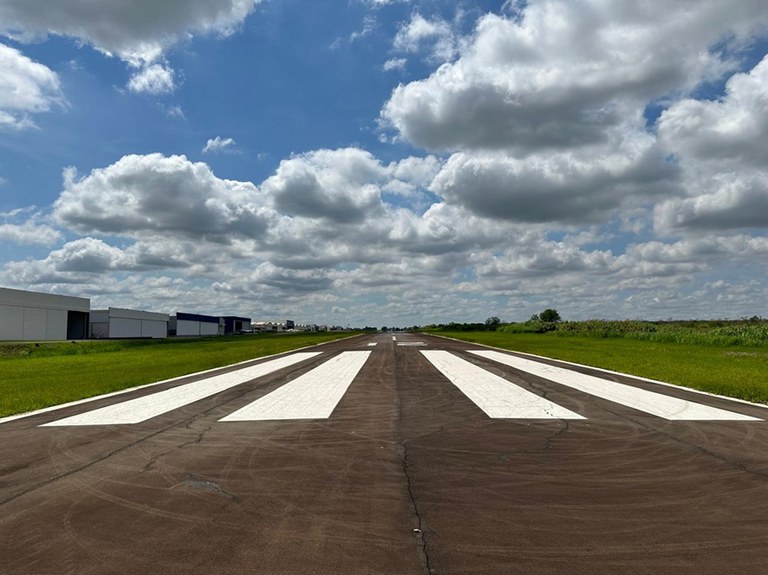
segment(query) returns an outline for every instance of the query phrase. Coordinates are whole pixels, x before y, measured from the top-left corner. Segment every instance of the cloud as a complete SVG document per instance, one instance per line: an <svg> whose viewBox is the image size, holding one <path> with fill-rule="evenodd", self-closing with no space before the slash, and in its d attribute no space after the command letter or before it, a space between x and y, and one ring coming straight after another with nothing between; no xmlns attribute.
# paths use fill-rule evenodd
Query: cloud
<svg viewBox="0 0 768 575"><path fill-rule="evenodd" d="M174 72L162 56L174 45L197 35L229 36L238 28L261 0L166 0L159 2L152 0L101 0L97 2L83 2L79 0L60 0L54 3L43 0L3 0L0 4L0 34L21 42L36 42L53 35L73 38L108 55L116 55L135 70L128 83L128 90L156 95L172 92L176 86Z"/></svg>
<svg viewBox="0 0 768 575"><path fill-rule="evenodd" d="M262 184L262 189L273 198L276 209L287 215L311 218L321 218L339 224L360 222L381 207L380 186L386 178L386 170L370 153L354 148L337 150L319 150L282 161L275 174Z"/></svg>
<svg viewBox="0 0 768 575"><path fill-rule="evenodd" d="M20 208L7 212L0 212L0 242L7 242L19 245L31 245L50 246L56 243L62 238L62 234L46 222L47 218L33 206L25 208Z"/></svg>
<svg viewBox="0 0 768 575"><path fill-rule="evenodd" d="M765 228L768 224L768 173L748 173L731 172L716 175L701 181L695 176L688 181L689 186L699 181L703 187L691 191L699 191L699 195L683 199L669 200L658 205L655 210L655 223L657 230L663 233L669 233L685 229L703 231L754 228Z"/></svg>
<svg viewBox="0 0 768 575"><path fill-rule="evenodd" d="M106 168L94 170L88 175L79 179L73 167L64 171L64 189L54 206L54 214L60 224L83 233L97 233L138 237L148 232L171 234L217 242L229 243L233 237L257 237L264 233L274 212L264 206L264 198L252 183L218 179L204 163L192 163L183 156L164 156L159 153L144 156L128 155Z"/></svg>
<svg viewBox="0 0 768 575"><path fill-rule="evenodd" d="M359 0L369 6L373 8L380 8L384 6L401 3L409 3L413 0Z"/></svg>
<svg viewBox="0 0 768 575"><path fill-rule="evenodd" d="M0 128L21 129L35 127L30 115L49 111L52 107L66 105L61 89L58 75L47 67L28 58L15 49L0 43Z"/></svg>
<svg viewBox="0 0 768 575"><path fill-rule="evenodd" d="M230 138L222 138L218 136L208 140L205 147L203 148L202 153L217 153L225 150L230 147L235 145L234 139Z"/></svg>
<svg viewBox="0 0 768 575"><path fill-rule="evenodd" d="M60 249L52 251L45 259L36 261L11 262L6 265L5 271L11 274L20 282L32 285L50 283L82 283L95 275L125 267L123 251L118 248L111 246L100 240L87 237L67 243Z"/></svg>
<svg viewBox="0 0 768 575"><path fill-rule="evenodd" d="M182 108L179 105L166 107L161 105L159 109L163 110L166 115L171 118L175 118L185 120L186 118Z"/></svg>
<svg viewBox="0 0 768 575"><path fill-rule="evenodd" d="M0 242L8 242L20 245L35 245L50 246L58 242L62 236L58 230L47 225L39 225L32 222L26 222L22 224L14 224L4 223L0 224Z"/></svg>
<svg viewBox="0 0 768 575"><path fill-rule="evenodd" d="M768 226L768 153L765 143L768 139L768 57L764 57L750 72L735 74L726 83L725 94L719 100L705 101L688 98L675 103L662 113L658 122L659 139L667 153L674 155L682 168L684 176L683 183L688 197L671 199L656 206L655 222L659 232L690 230L758 228Z"/></svg>
<svg viewBox="0 0 768 575"><path fill-rule="evenodd" d="M355 148L333 150L318 150L282 161L275 173L260 184L218 179L205 163L192 163L183 156L126 156L113 164L80 177L72 167L64 171L64 189L54 205L54 217L59 224L78 233L131 239L136 242L125 250L137 267L153 268L189 266L198 274L216 273L217 265L237 260L278 262L287 269L317 269L353 262L367 262L398 258L394 245L387 239L395 227L409 237L409 250L419 250L421 232L409 233L405 228L419 225L404 215L407 211L385 203L382 193L418 198L441 165L433 156L407 158L385 166L368 152ZM425 232L424 249L432 251L430 235Z"/></svg>
<svg viewBox="0 0 768 575"><path fill-rule="evenodd" d="M132 92L139 93L146 93L154 95L169 93L174 91L175 87L175 72L166 64L152 64L142 68L139 72L135 73L130 79L127 86Z"/></svg>
<svg viewBox="0 0 768 575"><path fill-rule="evenodd" d="M658 123L659 137L666 148L684 163L690 160L712 162L720 166L724 163L760 168L764 167L768 161L768 146L763 145L768 138L768 55L749 72L735 74L726 83L724 96L717 100L684 99L675 103L662 113Z"/></svg>
<svg viewBox="0 0 768 575"><path fill-rule="evenodd" d="M680 193L676 184L677 167L666 162L656 147L652 136L638 133L634 139L626 139L615 146L585 148L577 151L532 155L524 159L518 159L502 153L457 153L452 155L430 185L430 190L451 202L463 206L479 216L518 222L547 223L563 226L578 224L604 222L616 209L635 207L655 197Z"/></svg>
<svg viewBox="0 0 768 575"><path fill-rule="evenodd" d="M395 50L410 53L417 53L426 48L429 50L429 60L435 62L445 62L451 60L456 52L456 40L450 23L440 18L428 19L417 13L413 13L410 21L402 25L394 38L393 45Z"/></svg>
<svg viewBox="0 0 768 575"><path fill-rule="evenodd" d="M30 41L54 35L76 38L106 53L115 55L138 66L155 61L167 48L191 35L204 34L229 35L242 23L260 0L168 0L161 2L153 0L134 0L128 3L121 0L101 0L95 3L76 0L60 0L54 3L43 0L4 0L0 4L0 33L22 41Z"/></svg>
<svg viewBox="0 0 768 575"><path fill-rule="evenodd" d="M403 58L393 58L388 60L383 64L382 69L385 71L399 70L403 70L407 63L407 59Z"/></svg>
<svg viewBox="0 0 768 575"><path fill-rule="evenodd" d="M382 110L382 119L410 143L433 151L508 150L520 156L536 151L569 148L606 142L626 116L640 113L649 101L676 93L689 91L707 80L717 79L737 65L727 54L710 51L710 47L721 41L743 39L766 23L768 15L759 1L746 1L727 6L716 0L699 2L694 10L684 3L671 4L658 0L628 6L624 3L606 5L595 0L541 0L529 2L516 19L488 13L478 21L474 34L461 43L459 59L439 67L430 77L397 87Z"/></svg>

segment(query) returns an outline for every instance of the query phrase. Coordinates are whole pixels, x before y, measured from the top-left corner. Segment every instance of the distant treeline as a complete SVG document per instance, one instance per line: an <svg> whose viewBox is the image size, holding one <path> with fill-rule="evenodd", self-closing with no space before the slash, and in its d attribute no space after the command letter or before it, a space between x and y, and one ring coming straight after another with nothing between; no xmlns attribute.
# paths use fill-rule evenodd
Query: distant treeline
<svg viewBox="0 0 768 575"><path fill-rule="evenodd" d="M599 320L546 322L536 319L518 323L502 323L495 326L489 323L454 323L426 326L424 331L495 331L512 334L530 333L549 334L556 336L574 336L604 338L628 338L667 343L708 344L722 346L735 345L758 346L768 346L768 320L756 316L748 319L731 320L661 321L623 320Z"/></svg>

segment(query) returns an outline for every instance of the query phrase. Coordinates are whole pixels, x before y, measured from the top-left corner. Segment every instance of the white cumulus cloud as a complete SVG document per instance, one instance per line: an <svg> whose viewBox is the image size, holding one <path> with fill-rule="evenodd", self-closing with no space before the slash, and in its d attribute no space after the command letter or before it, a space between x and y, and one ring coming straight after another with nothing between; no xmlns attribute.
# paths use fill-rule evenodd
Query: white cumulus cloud
<svg viewBox="0 0 768 575"><path fill-rule="evenodd" d="M51 35L67 36L78 39L106 53L114 54L127 61L137 64L153 62L169 47L191 34L229 34L241 24L260 0L165 0L161 2L154 0L101 0L97 2L83 2L79 0L59 0L53 3L46 0L3 0L0 5L0 33L22 40L34 40Z"/></svg>
<svg viewBox="0 0 768 575"><path fill-rule="evenodd" d="M397 87L382 111L382 117L407 140L420 147L436 150L507 149L521 156L534 150L573 147L600 142L628 115L641 111L649 101L677 92L690 90L706 80L717 78L736 66L734 61L709 49L717 42L742 38L765 25L768 15L761 2L746 0L725 4L716 0L703 0L694 7L686 3L670 3L660 0L638 3L607 3L597 0L531 0L516 19L490 13L479 20L473 35L461 44L460 57L455 62L439 67L430 77Z"/></svg>
<svg viewBox="0 0 768 575"><path fill-rule="evenodd" d="M167 234L173 233L227 243L234 237L257 237L263 233L273 212L264 206L263 196L253 184L217 178L205 163L193 163L183 156L164 156L159 153L144 156L128 155L109 167L94 170L85 177L79 177L74 169L66 169L64 175L64 189L54 205L54 215L61 224L84 233L100 233L138 237L147 232Z"/></svg>
<svg viewBox="0 0 768 575"><path fill-rule="evenodd" d="M212 139L208 139L205 147L203 148L202 153L215 153L223 151L235 145L234 139L230 138L221 138L220 136L216 136L216 137Z"/></svg>
<svg viewBox="0 0 768 575"><path fill-rule="evenodd" d="M768 139L768 56L747 73L736 74L729 79L723 97L715 101L690 99L681 100L662 113L658 123L659 139L668 153L673 154L682 167L687 198L672 198L656 206L656 225L660 231L755 228L768 226L768 148L765 144Z"/></svg>
<svg viewBox="0 0 768 575"><path fill-rule="evenodd" d="M141 93L147 93L155 95L173 92L175 88L175 72L166 64L161 64L155 63L142 68L129 79L128 87L132 92Z"/></svg>
<svg viewBox="0 0 768 575"><path fill-rule="evenodd" d="M58 105L63 105L65 101L57 74L44 65L33 61L15 49L0 43L0 127L19 129L35 126L29 115L45 112Z"/></svg>

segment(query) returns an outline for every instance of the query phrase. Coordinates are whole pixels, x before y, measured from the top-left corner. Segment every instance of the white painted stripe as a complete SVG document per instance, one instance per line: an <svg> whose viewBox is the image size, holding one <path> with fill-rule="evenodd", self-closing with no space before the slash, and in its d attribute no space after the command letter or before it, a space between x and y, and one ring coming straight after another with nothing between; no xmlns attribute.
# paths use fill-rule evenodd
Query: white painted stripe
<svg viewBox="0 0 768 575"><path fill-rule="evenodd" d="M424 346L428 345L427 343L419 341L415 342L398 342L397 345L398 347L403 346Z"/></svg>
<svg viewBox="0 0 768 575"><path fill-rule="evenodd" d="M613 402L669 420L715 421L763 421L757 418L696 403L601 378L491 350L471 350L470 353L489 359L566 386Z"/></svg>
<svg viewBox="0 0 768 575"><path fill-rule="evenodd" d="M561 364L582 367L612 375L617 375L654 384L660 386L677 389L682 389L689 393L716 398L764 409L768 409L768 405L762 403L758 403L738 398L723 395L683 386L684 385L677 385L641 376L619 372L607 369L544 356L520 351L515 351L516 354L534 358L538 360L549 360L556 361ZM437 337L465 344L468 342L442 335L430 334L434 337ZM492 346L484 345L486 348L499 350L505 352L506 350Z"/></svg>
<svg viewBox="0 0 768 575"><path fill-rule="evenodd" d="M377 343L376 342L372 342L367 344L369 346L367 347L372 347L377 345Z"/></svg>
<svg viewBox="0 0 768 575"><path fill-rule="evenodd" d="M393 341L397 341L397 340L396 336L393 336L392 339Z"/></svg>
<svg viewBox="0 0 768 575"><path fill-rule="evenodd" d="M469 362L443 350L422 350L421 353L447 378L491 418L526 419L584 419L583 417L546 399L528 391Z"/></svg>
<svg viewBox="0 0 768 575"><path fill-rule="evenodd" d="M669 383L636 375L619 372L603 368L581 364L560 359L550 358L534 354L516 351L515 353L542 360L550 359L560 363L577 367L584 367L612 375L622 376L649 383L678 390L682 389L689 393L716 398L764 409L768 409L768 404L757 403L739 398L717 394L697 389ZM453 340L457 342L462 340Z"/></svg>
<svg viewBox="0 0 768 575"><path fill-rule="evenodd" d="M136 386L117 391L90 397L47 407L23 413L16 414L0 418L0 424L17 420L31 417L50 412L96 401L111 397L127 394L137 390L148 388L212 372L219 371L225 368L253 362L259 360L266 360L272 357L278 356L288 352L283 352L254 359L249 359L226 366L222 366L179 376L164 380ZM291 351L296 352L313 347L318 347L324 345L358 337L353 335L339 340L332 340L298 348Z"/></svg>
<svg viewBox="0 0 768 575"><path fill-rule="evenodd" d="M288 420L301 419L325 419L329 417L370 355L371 351L350 351L344 352L261 398L225 417L219 421L234 421Z"/></svg>
<svg viewBox="0 0 768 575"><path fill-rule="evenodd" d="M215 376L162 391L45 424L41 426L71 426L133 424L141 422L221 392L246 382L269 374L317 356L322 352L301 352Z"/></svg>

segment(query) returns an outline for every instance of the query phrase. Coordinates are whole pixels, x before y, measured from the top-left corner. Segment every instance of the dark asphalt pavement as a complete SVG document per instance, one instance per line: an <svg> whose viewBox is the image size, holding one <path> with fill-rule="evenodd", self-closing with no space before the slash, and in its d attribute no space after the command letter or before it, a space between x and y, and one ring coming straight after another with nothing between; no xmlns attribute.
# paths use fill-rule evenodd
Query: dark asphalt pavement
<svg viewBox="0 0 768 575"><path fill-rule="evenodd" d="M768 572L768 421L671 421L553 383L465 352L480 346L419 335L385 334L348 339L316 347L322 355L137 424L49 427L39 425L159 390L152 388L0 424L0 574L366 574L754 574ZM346 350L370 350L370 356L328 420L220 422L222 418ZM419 353L423 349L444 349L586 418L582 420L492 420ZM610 375L635 386L760 418L768 417L767 409Z"/></svg>

